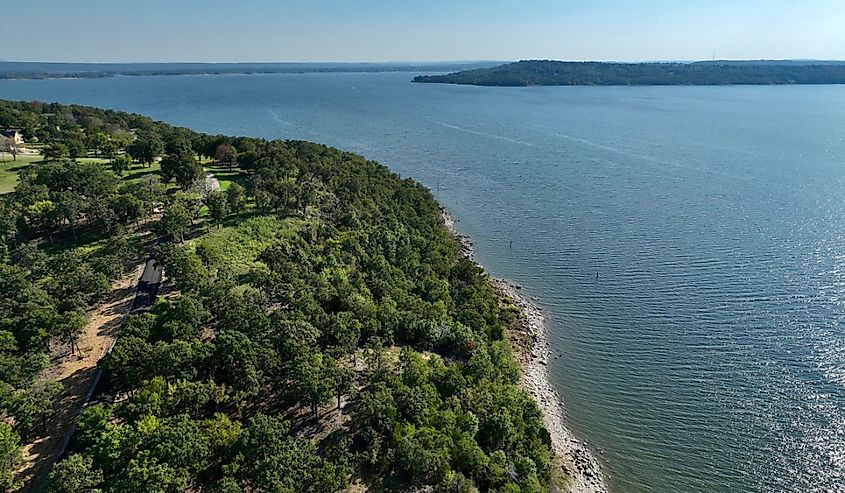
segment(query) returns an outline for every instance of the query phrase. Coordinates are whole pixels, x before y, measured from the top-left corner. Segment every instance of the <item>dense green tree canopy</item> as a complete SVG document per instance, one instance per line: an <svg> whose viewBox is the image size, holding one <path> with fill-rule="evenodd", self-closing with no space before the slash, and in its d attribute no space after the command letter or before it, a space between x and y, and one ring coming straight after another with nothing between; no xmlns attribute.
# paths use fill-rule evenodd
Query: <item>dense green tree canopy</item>
<svg viewBox="0 0 845 493"><path fill-rule="evenodd" d="M468 70L442 75L427 75L414 77L413 82L430 83L447 83L489 86L578 85L727 85L731 84L754 85L797 84L845 84L845 65L824 63L786 63L755 61L739 62L651 63L570 62L547 60L524 60L494 67Z"/></svg>
<svg viewBox="0 0 845 493"><path fill-rule="evenodd" d="M178 184L167 188L152 178L122 182L104 165L75 163L59 157L24 174L14 193L0 200L15 220L0 222L8 262L0 264L0 382L4 413L30 425L9 429L10 464L19 438L36 429L52 399L50 389L39 384L49 341L73 341L81 314L103 297L127 249L126 230L145 232L143 221L164 240L154 250L173 291L148 312L127 317L113 351L99 362L117 404L89 406L80 418L69 456L54 467L50 491L207 491L340 492L355 478L387 491L539 491L552 480L551 445L537 406L518 385L518 371L505 336L511 320L482 269L461 255L459 246L443 225L440 209L428 189L357 155L306 142L208 136L133 115L73 106L1 103L0 116L11 115L48 143L67 139L49 128L57 120L89 123L66 126L91 139L80 139L99 149L118 141L135 160L150 164L162 155L160 182ZM203 178L200 156L243 167L225 192L199 192L192 186ZM74 235L96 239L96 260L67 247Z"/></svg>

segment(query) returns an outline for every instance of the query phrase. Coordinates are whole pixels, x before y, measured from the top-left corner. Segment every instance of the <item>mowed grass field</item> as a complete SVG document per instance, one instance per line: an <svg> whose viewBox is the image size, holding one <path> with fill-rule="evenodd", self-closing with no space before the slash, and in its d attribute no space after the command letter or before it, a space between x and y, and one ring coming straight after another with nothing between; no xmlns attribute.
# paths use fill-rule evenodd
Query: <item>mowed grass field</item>
<svg viewBox="0 0 845 493"><path fill-rule="evenodd" d="M4 194L13 190L18 182L18 176L20 172L32 166L38 166L44 163L42 156L39 154L18 155L15 161L10 154L0 153L0 194ZM128 181L137 180L152 174L157 174L160 169L160 163L156 162L151 165L133 163L129 172L121 178ZM91 157L79 158L78 162L87 163L96 163L108 166L110 160L105 158Z"/></svg>
<svg viewBox="0 0 845 493"><path fill-rule="evenodd" d="M38 166L44 163L42 156L37 154L18 155L15 161L10 154L0 153L0 194L4 194L13 190L18 182L18 176L20 172L32 166ZM219 181L223 192L233 183L238 183L246 188L248 184L246 177L237 166L230 170L224 166L205 160L203 164L207 171L213 174ZM160 170L160 162L155 162L150 165L133 163L128 173L124 174L121 178L127 181L135 181L151 175L157 174ZM109 170L110 159L93 157L79 158L79 162L104 164ZM171 183L171 188L176 186Z"/></svg>
<svg viewBox="0 0 845 493"><path fill-rule="evenodd" d="M232 183L237 183L246 188L248 188L247 176L238 167L234 167L230 170L227 166L213 163L214 162L204 162L203 164L207 172L211 172L220 183L221 190L225 192Z"/></svg>
<svg viewBox="0 0 845 493"><path fill-rule="evenodd" d="M42 159L40 155L19 155L15 161L10 154L2 153L0 156L0 194L7 193L13 190L18 181L18 173L37 162L40 162Z"/></svg>

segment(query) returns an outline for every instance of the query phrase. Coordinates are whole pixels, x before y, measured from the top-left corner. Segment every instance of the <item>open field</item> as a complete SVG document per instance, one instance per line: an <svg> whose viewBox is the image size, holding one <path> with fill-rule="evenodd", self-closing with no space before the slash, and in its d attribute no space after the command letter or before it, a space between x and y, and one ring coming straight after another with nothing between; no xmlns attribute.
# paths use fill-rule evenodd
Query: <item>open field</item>
<svg viewBox="0 0 845 493"><path fill-rule="evenodd" d="M16 160L12 160L12 156L3 152L0 156L0 194L13 190L18 181L18 173L23 170L42 159L40 155L18 155Z"/></svg>
<svg viewBox="0 0 845 493"><path fill-rule="evenodd" d="M10 154L0 153L0 195L12 191L18 182L18 177L19 173L31 166L44 163L41 154L34 154L18 155L15 161ZM122 177L124 180L131 181L139 180L146 176L153 174L157 174L160 169L160 163L156 162L151 165L133 163L129 172ZM108 165L110 159L97 157L84 157L76 160L81 163L92 163ZM229 185L223 185L224 176L221 176L221 186L225 189Z"/></svg>
<svg viewBox="0 0 845 493"><path fill-rule="evenodd" d="M211 163L204 163L204 166L207 171L211 173L219 180L221 191L226 191L232 183L237 183L247 189L247 178L238 167L234 167L230 170L227 166Z"/></svg>

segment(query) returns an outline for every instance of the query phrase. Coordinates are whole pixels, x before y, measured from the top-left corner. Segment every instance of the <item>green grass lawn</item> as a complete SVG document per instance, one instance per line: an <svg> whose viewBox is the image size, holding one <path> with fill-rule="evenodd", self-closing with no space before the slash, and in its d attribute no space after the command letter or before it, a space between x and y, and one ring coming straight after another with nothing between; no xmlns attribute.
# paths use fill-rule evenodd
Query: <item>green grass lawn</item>
<svg viewBox="0 0 845 493"><path fill-rule="evenodd" d="M8 193L14 189L18 181L18 173L32 165L34 163L42 161L41 155L18 155L16 160L13 161L11 155L7 154L0 154L0 194Z"/></svg>
<svg viewBox="0 0 845 493"><path fill-rule="evenodd" d="M237 183L247 189L247 178L238 167L233 167L231 171L225 166L208 163L204 165L206 171L211 173L218 179L222 191L226 191L232 183Z"/></svg>
<svg viewBox="0 0 845 493"><path fill-rule="evenodd" d="M149 166L145 164L139 164L133 163L130 168L129 172L122 177L125 181L137 181L147 176L159 173L161 167L160 162L155 162Z"/></svg>
<svg viewBox="0 0 845 493"><path fill-rule="evenodd" d="M0 154L0 194L7 193L13 190L18 181L18 173L30 166L42 162L42 157L38 155L19 155L14 162L9 154ZM247 188L247 177L241 173L240 168L234 168L230 171L227 167L213 164L206 162L205 167L207 171L213 173L220 183L221 190L225 191L233 183L238 183ZM160 173L160 162L154 162L151 166L133 163L128 173L123 175L122 179L126 181L138 181L147 176ZM86 163L101 164L110 170L109 164L110 160L106 158L92 157L79 158L77 162ZM171 184L170 188L175 186Z"/></svg>
<svg viewBox="0 0 845 493"><path fill-rule="evenodd" d="M82 158L77 158L77 162L81 163L94 164L107 164L111 162L111 160L107 158L95 157L86 157Z"/></svg>
<svg viewBox="0 0 845 493"><path fill-rule="evenodd" d="M40 164L43 160L42 155L18 155L16 160L12 160L12 155L4 153L0 155L0 194L8 193L13 190L18 181L18 174L25 169L31 166ZM131 179L138 179L150 170L157 171L160 166L156 162L152 168L141 169L141 165L133 165L132 171L136 176L131 176ZM107 158L91 157L79 158L77 162L84 163L101 164L106 165L111 161Z"/></svg>

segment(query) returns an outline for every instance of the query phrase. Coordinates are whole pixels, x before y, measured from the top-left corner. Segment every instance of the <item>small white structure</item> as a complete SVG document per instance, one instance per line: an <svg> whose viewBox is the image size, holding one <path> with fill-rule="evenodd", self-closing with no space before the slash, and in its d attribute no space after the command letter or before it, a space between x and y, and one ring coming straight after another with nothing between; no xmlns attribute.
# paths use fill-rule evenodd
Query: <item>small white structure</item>
<svg viewBox="0 0 845 493"><path fill-rule="evenodd" d="M24 140L23 135L19 129L0 129L0 144L6 144L14 146L19 146L23 144Z"/></svg>
<svg viewBox="0 0 845 493"><path fill-rule="evenodd" d="M0 129L0 151L10 152L19 149L24 143L23 134L17 129Z"/></svg>

